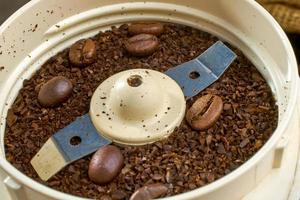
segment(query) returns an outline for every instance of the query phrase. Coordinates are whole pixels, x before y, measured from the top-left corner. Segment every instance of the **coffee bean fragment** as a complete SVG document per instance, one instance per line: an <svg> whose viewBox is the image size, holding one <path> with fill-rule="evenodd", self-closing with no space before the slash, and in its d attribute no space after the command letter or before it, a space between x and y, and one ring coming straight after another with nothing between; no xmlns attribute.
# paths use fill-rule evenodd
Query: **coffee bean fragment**
<svg viewBox="0 0 300 200"><path fill-rule="evenodd" d="M226 111L230 110L232 106L230 106L232 105L227 103L223 105L225 106L222 108Z"/></svg>
<svg viewBox="0 0 300 200"><path fill-rule="evenodd" d="M152 54L158 49L159 45L159 43L157 37L153 35L147 34L139 34L128 39L125 43L125 47L127 51L131 54L135 56L148 56Z"/></svg>
<svg viewBox="0 0 300 200"><path fill-rule="evenodd" d="M261 140L256 140L255 145L254 144L255 149L259 149L263 144Z"/></svg>
<svg viewBox="0 0 300 200"><path fill-rule="evenodd" d="M73 88L73 86L70 80L65 77L62 76L58 76L53 78L44 84L41 88L38 94L38 100L40 104L44 107L52 107L57 106L62 103L66 101L71 96Z"/></svg>
<svg viewBox="0 0 300 200"><path fill-rule="evenodd" d="M9 109L7 113L6 121L9 127L11 127L16 123L17 119L17 117L14 113L12 109Z"/></svg>
<svg viewBox="0 0 300 200"><path fill-rule="evenodd" d="M100 200L113 200L110 196L106 195L102 195L104 196L100 197Z"/></svg>
<svg viewBox="0 0 300 200"><path fill-rule="evenodd" d="M246 146L247 146L247 144L251 141L247 138L245 139L240 143L240 147L243 148Z"/></svg>
<svg viewBox="0 0 300 200"><path fill-rule="evenodd" d="M172 170L167 170L165 177L167 183L171 183L175 180L174 173L173 174Z"/></svg>
<svg viewBox="0 0 300 200"><path fill-rule="evenodd" d="M168 190L168 189L165 185L158 183L156 184L151 184L138 189L138 190L135 191L130 198L130 200L149 200L160 197L166 194Z"/></svg>
<svg viewBox="0 0 300 200"><path fill-rule="evenodd" d="M144 34L150 34L155 35L157 36L162 34L164 30L164 26L162 23L156 22L137 22L129 24L128 29L129 34L133 35Z"/></svg>
<svg viewBox="0 0 300 200"><path fill-rule="evenodd" d="M126 193L125 192L120 190L117 190L113 192L111 196L112 196L112 199L117 200L125 199L126 197Z"/></svg>
<svg viewBox="0 0 300 200"><path fill-rule="evenodd" d="M217 150L217 152L221 154L225 154L226 152L226 151L223 144L219 144Z"/></svg>
<svg viewBox="0 0 300 200"><path fill-rule="evenodd" d="M72 45L69 52L69 59L71 63L78 67L83 67L90 64L94 63L96 59L96 45L94 41L90 39L86 39L88 40L81 40Z"/></svg>
<svg viewBox="0 0 300 200"><path fill-rule="evenodd" d="M213 126L221 115L223 108L223 102L221 98L219 96L215 95L208 94L204 96L203 96L196 100L196 101L191 107L188 111L186 115L186 119L187 121L193 129L198 130L205 130Z"/></svg>
<svg viewBox="0 0 300 200"><path fill-rule="evenodd" d="M206 138L206 142L207 146L211 146L210 145L212 142L212 138L213 140L212 135L208 135Z"/></svg>
<svg viewBox="0 0 300 200"><path fill-rule="evenodd" d="M116 147L111 145L107 145L107 146L100 148L93 156L90 162L88 172L89 178L94 182L101 185L106 184L110 182L118 175L122 168L124 164L124 159L122 154L120 150Z"/></svg>
<svg viewBox="0 0 300 200"><path fill-rule="evenodd" d="M214 181L215 179L215 175L211 173L207 173L206 176L207 181L210 183Z"/></svg>

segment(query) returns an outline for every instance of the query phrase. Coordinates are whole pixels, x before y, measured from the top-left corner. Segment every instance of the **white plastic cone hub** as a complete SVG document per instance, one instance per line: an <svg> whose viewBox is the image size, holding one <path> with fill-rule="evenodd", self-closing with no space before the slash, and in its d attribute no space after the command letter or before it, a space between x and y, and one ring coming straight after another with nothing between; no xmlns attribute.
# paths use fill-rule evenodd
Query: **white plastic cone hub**
<svg viewBox="0 0 300 200"><path fill-rule="evenodd" d="M90 114L94 125L101 135L111 140L116 143L126 145L142 145L152 143L156 141L164 139L170 135L175 128L179 126L183 119L185 114L186 104L183 92L177 83L165 74L153 70L143 69L135 69L119 73L105 80L95 91L91 101L90 110Z"/></svg>

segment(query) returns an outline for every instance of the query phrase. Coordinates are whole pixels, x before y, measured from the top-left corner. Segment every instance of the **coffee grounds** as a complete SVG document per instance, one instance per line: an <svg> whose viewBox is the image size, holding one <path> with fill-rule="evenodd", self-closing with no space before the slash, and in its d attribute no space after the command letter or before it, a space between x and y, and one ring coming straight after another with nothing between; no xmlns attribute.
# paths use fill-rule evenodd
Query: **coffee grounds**
<svg viewBox="0 0 300 200"><path fill-rule="evenodd" d="M224 103L224 109L217 123L211 128L206 131L197 132L192 130L184 120L168 139L149 145L138 147L127 147L121 148L125 161L125 165L120 174L109 184L102 186L93 183L88 177L88 168L91 155L83 158L69 165L47 182L42 181L31 166L30 161L43 145L53 134L89 111L89 104L93 93L100 83L112 75L125 70L137 68L153 69L163 72L172 67L193 59L202 53L219 39L209 34L186 26L171 24L166 24L164 33L158 36L160 43L159 49L151 56L139 58L132 56L125 51L123 44L128 37L128 25L123 25L119 28L113 27L110 31L101 32L92 38L97 44L97 62L81 69L75 67L68 61L68 48L47 61L29 80L25 80L23 86L18 95L8 114L5 138L6 159L23 173L41 183L57 190L79 196L98 199L128 199L135 190L145 185L153 183L165 183L169 188L167 196L173 195L189 191L205 185L218 179L233 171L253 156L270 137L276 128L278 121L278 109L269 86L251 62L238 50L232 47L238 56L236 60L219 80L198 95L215 94L221 97ZM74 86L72 96L65 103L55 108L43 108L37 101L38 92L42 84L54 77L59 75L69 78ZM187 102L188 107L198 98L195 97Z"/></svg>

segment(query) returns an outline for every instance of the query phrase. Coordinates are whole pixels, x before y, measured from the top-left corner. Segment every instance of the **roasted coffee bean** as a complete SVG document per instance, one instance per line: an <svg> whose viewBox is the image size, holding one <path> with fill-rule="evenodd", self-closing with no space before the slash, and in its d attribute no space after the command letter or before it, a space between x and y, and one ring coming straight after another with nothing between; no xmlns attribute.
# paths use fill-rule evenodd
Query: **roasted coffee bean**
<svg viewBox="0 0 300 200"><path fill-rule="evenodd" d="M107 145L107 146L100 148L93 156L90 162L88 172L89 178L94 182L98 184L105 184L110 182L118 175L124 164L124 159L122 154L120 150L116 147L111 145Z"/></svg>
<svg viewBox="0 0 300 200"><path fill-rule="evenodd" d="M134 192L130 198L130 200L149 200L160 197L166 194L168 190L168 189L165 185L157 183L158 184L153 184L145 186L141 188L140 188Z"/></svg>
<svg viewBox="0 0 300 200"><path fill-rule="evenodd" d="M70 62L76 66L80 67L88 65L94 63L96 59L96 45L94 41L90 39L86 39L88 40L81 40L72 45L69 52L69 58Z"/></svg>
<svg viewBox="0 0 300 200"><path fill-rule="evenodd" d="M213 126L221 115L223 108L223 104L222 99L218 96L209 94L204 96L203 96L196 100L196 101L188 111L186 117L187 122L188 122L193 129L198 130L205 130Z"/></svg>
<svg viewBox="0 0 300 200"><path fill-rule="evenodd" d="M66 101L70 96L72 94L73 86L70 80L65 77L61 76L58 76L53 78L44 84L41 88L38 94L38 100L40 104L44 107L53 107L58 105Z"/></svg>
<svg viewBox="0 0 300 200"><path fill-rule="evenodd" d="M153 35L147 34L139 34L128 39L125 43L125 47L127 51L131 54L135 56L146 56L150 55L155 52L158 48L159 44L157 37Z"/></svg>
<svg viewBox="0 0 300 200"><path fill-rule="evenodd" d="M162 34L164 30L164 25L162 23L156 22L135 22L137 23L133 23L128 26L128 30L131 35L146 34L150 34L155 35L157 36Z"/></svg>

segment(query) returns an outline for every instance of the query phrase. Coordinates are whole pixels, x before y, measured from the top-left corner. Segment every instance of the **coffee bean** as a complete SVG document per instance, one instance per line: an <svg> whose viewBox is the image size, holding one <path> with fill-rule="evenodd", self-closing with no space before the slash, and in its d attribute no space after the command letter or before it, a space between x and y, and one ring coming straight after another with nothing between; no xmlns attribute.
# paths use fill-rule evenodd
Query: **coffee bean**
<svg viewBox="0 0 300 200"><path fill-rule="evenodd" d="M140 188L134 192L130 198L130 200L149 200L160 197L166 194L168 190L168 189L165 185L157 183L158 184L153 184L145 186L141 188Z"/></svg>
<svg viewBox="0 0 300 200"><path fill-rule="evenodd" d="M150 55L156 51L159 45L159 43L157 37L153 35L147 34L139 34L128 39L125 43L125 47L127 51L131 54L135 56L146 56Z"/></svg>
<svg viewBox="0 0 300 200"><path fill-rule="evenodd" d="M223 108L223 104L222 99L218 96L209 94L204 96L203 96L196 100L196 101L188 111L186 117L187 122L188 122L193 129L198 130L205 130L213 126L220 116L222 112Z"/></svg>
<svg viewBox="0 0 300 200"><path fill-rule="evenodd" d="M118 175L124 164L124 159L122 154L120 150L116 147L111 145L107 145L107 146L100 148L93 156L90 162L88 172L89 178L94 182L98 184L105 184L110 182Z"/></svg>
<svg viewBox="0 0 300 200"><path fill-rule="evenodd" d="M41 88L38 94L38 100L41 105L45 107L53 107L58 105L66 101L70 96L72 94L73 86L70 80L62 76L58 76L53 78L44 84Z"/></svg>
<svg viewBox="0 0 300 200"><path fill-rule="evenodd" d="M76 66L80 67L88 65L94 63L96 59L96 45L94 41L90 39L86 39L88 40L81 40L72 45L69 52L69 58L70 62Z"/></svg>
<svg viewBox="0 0 300 200"><path fill-rule="evenodd" d="M133 23L128 26L128 30L131 35L136 35L144 33L145 34L150 34L158 36L159 35L163 33L164 29L164 27L162 23L154 22L137 22Z"/></svg>

